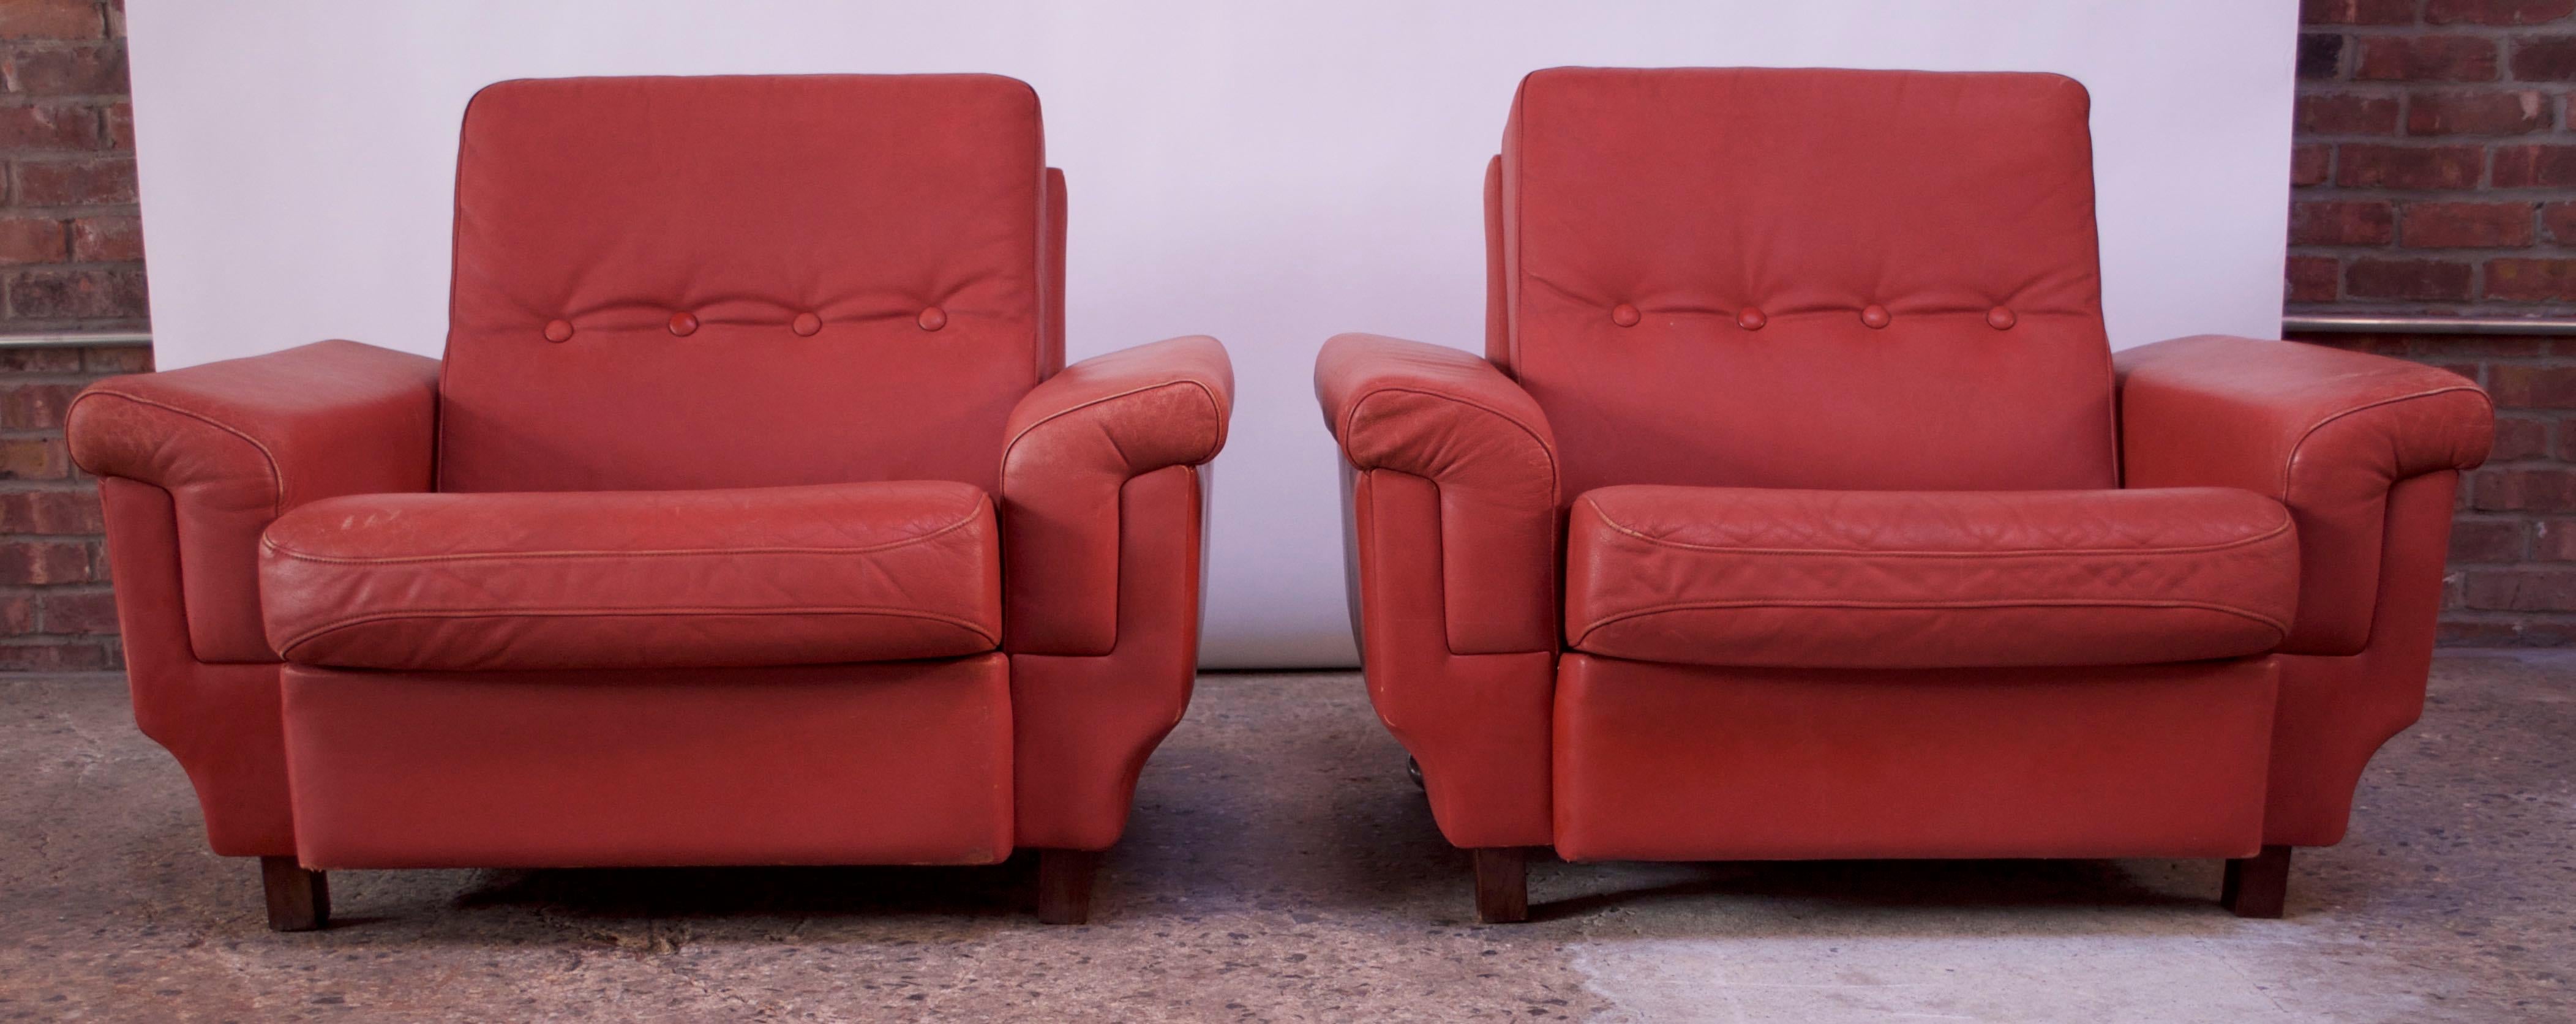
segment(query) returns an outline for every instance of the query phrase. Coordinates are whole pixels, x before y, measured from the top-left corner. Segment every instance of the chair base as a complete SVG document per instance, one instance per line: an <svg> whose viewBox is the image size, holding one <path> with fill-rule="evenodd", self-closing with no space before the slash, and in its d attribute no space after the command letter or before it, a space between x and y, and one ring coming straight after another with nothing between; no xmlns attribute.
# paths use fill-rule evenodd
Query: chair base
<svg viewBox="0 0 2576 1024"><path fill-rule="evenodd" d="M260 859L270 929L281 932L318 930L328 927L330 912L327 872L303 868L295 857L266 855ZM1046 924L1085 924L1089 917L1093 884L1102 855L1099 851L1048 849L1039 851L1038 918Z"/></svg>
<svg viewBox="0 0 2576 1024"><path fill-rule="evenodd" d="M2220 902L2239 917L2262 919L2283 918L2293 847L2285 845L2266 845L2255 857L2227 859ZM1526 869L1527 849L1518 847L1469 849L1472 858L1478 919L1489 924L1524 922L1528 917Z"/></svg>
<svg viewBox="0 0 2576 1024"><path fill-rule="evenodd" d="M1039 850L1038 904L1037 911L1040 922L1056 925L1077 925L1087 923L1090 911L1093 884L1102 855L1099 851L1060 849Z"/></svg>
<svg viewBox="0 0 2576 1024"><path fill-rule="evenodd" d="M2239 917L2267 919L2283 918L2293 847L2285 845L2266 845L2253 857L2227 860L2222 888L2221 903Z"/></svg>
<svg viewBox="0 0 2576 1024"><path fill-rule="evenodd" d="M1524 922L1528 917L1526 847L1498 847L1471 849L1475 881L1477 913L1480 921L1489 924Z"/></svg>
<svg viewBox="0 0 2576 1024"><path fill-rule="evenodd" d="M262 856L260 860L267 907L268 925L274 931L287 932L316 930L327 927L330 911L326 872L306 869L292 856Z"/></svg>

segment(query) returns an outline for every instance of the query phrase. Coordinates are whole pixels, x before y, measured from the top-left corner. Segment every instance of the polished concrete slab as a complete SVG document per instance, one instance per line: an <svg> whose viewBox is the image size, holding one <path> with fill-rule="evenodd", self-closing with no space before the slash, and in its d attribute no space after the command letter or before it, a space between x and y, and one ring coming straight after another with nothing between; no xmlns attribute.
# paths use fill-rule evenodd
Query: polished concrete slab
<svg viewBox="0 0 2576 1024"><path fill-rule="evenodd" d="M1443 845L1354 674L1210 675L1188 718L1147 768L1129 837L1108 859L1093 925L1047 928L1032 918L1033 862L978 869L337 872L331 878L337 923L326 933L274 934L263 928L256 865L207 855L184 776L132 727L116 678L0 678L0 1020L1317 1020L2550 1021L2576 1016L2576 654L2452 651L2440 659L2425 722L2389 745L2367 776L2351 840L2298 855L2285 921L2239 921L2216 906L2216 862L1914 862L1717 865L1540 863L1533 870L1534 921L1517 927L1474 924L1464 857Z"/></svg>

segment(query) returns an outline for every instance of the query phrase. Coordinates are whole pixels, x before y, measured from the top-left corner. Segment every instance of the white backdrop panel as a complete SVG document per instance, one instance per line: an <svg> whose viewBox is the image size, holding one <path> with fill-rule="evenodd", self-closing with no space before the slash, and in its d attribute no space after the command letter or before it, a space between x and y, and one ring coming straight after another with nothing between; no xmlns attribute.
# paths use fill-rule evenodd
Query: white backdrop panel
<svg viewBox="0 0 2576 1024"><path fill-rule="evenodd" d="M1241 396L1215 499L1205 659L1213 667L1354 664L1344 609L1335 455L1310 394L1311 357L1329 334L1360 329L1480 349L1483 300L1480 181L1520 75L1551 65L1736 65L2055 70L2092 89L2107 312L2115 346L2207 331L2278 335L2296 19L2293 0L2168 0L2154 4L2031 0L1657 0L1635 3L1135 0L1120 2L729 0L130 0L132 66L157 359L168 368L341 336L432 355L442 346L456 124L472 91L499 78L607 74L991 71L1029 80L1043 97L1050 161L1069 175L1069 353L1075 359L1175 334L1214 333L1233 351Z"/></svg>

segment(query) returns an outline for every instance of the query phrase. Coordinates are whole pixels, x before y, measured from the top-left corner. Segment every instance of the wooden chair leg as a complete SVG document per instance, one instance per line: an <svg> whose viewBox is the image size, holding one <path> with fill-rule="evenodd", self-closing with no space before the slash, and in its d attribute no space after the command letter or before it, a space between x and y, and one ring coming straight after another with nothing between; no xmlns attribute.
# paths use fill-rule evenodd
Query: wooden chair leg
<svg viewBox="0 0 2576 1024"><path fill-rule="evenodd" d="M329 900L326 872L304 869L292 856L263 856L261 862L269 925L272 930L284 932L314 930L326 927L329 920Z"/></svg>
<svg viewBox="0 0 2576 1024"><path fill-rule="evenodd" d="M1063 849L1041 849L1039 856L1038 916L1043 923L1072 925L1085 924L1089 916L1093 884L1101 857L1101 852Z"/></svg>
<svg viewBox="0 0 2576 1024"><path fill-rule="evenodd" d="M1524 922L1528 916L1526 865L1526 849L1519 847L1479 848L1471 850L1476 887L1476 903L1479 920L1488 924Z"/></svg>
<svg viewBox="0 0 2576 1024"><path fill-rule="evenodd" d="M2227 860L2220 902L2238 916L2249 918L2279 918L2283 916L2287 886L2293 848L2286 845L2266 845L2255 857Z"/></svg>

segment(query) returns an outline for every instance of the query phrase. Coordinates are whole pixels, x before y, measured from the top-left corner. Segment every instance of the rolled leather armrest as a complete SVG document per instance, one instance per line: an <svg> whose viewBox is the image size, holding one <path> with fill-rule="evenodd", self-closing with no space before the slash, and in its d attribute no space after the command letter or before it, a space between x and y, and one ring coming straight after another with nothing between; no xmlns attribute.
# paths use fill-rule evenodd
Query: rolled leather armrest
<svg viewBox="0 0 2576 1024"><path fill-rule="evenodd" d="M1344 334L1328 341L1317 358L1316 389L1329 427L1353 469L1394 471L1431 480L1439 489L1441 517L1435 541L1441 546L1448 637L1453 654L1553 650L1557 637L1554 581L1559 475L1554 441L1544 413L1528 393L1484 358L1446 347L1364 334Z"/></svg>
<svg viewBox="0 0 2576 1024"><path fill-rule="evenodd" d="M1223 346L1211 337L1191 336L1152 343L1074 363L1023 396L1008 418L1001 473L1006 649L1015 653L1106 655L1115 645L1120 529L1118 496L1129 479L1167 467L1204 464L1223 448L1233 397L1231 365Z"/></svg>
<svg viewBox="0 0 2576 1024"><path fill-rule="evenodd" d="M2298 615L2283 651L2344 655L2360 651L2369 636L2380 568L2387 494L2396 481L2425 474L2470 469L2485 459L2493 436L2493 403L2475 384L2453 373L2403 360L2300 343L2198 335L2116 352L2126 487L2229 486L2264 494L2288 505L2300 535L2301 585Z"/></svg>
<svg viewBox="0 0 2576 1024"><path fill-rule="evenodd" d="M261 626L256 570L259 534L281 513L310 501L347 494L429 490L434 453L439 361L348 341L326 341L264 355L104 380L85 388L68 409L67 432L72 459L88 473L149 483L171 493L179 533L182 592L192 647L199 660L211 662L275 661Z"/></svg>

